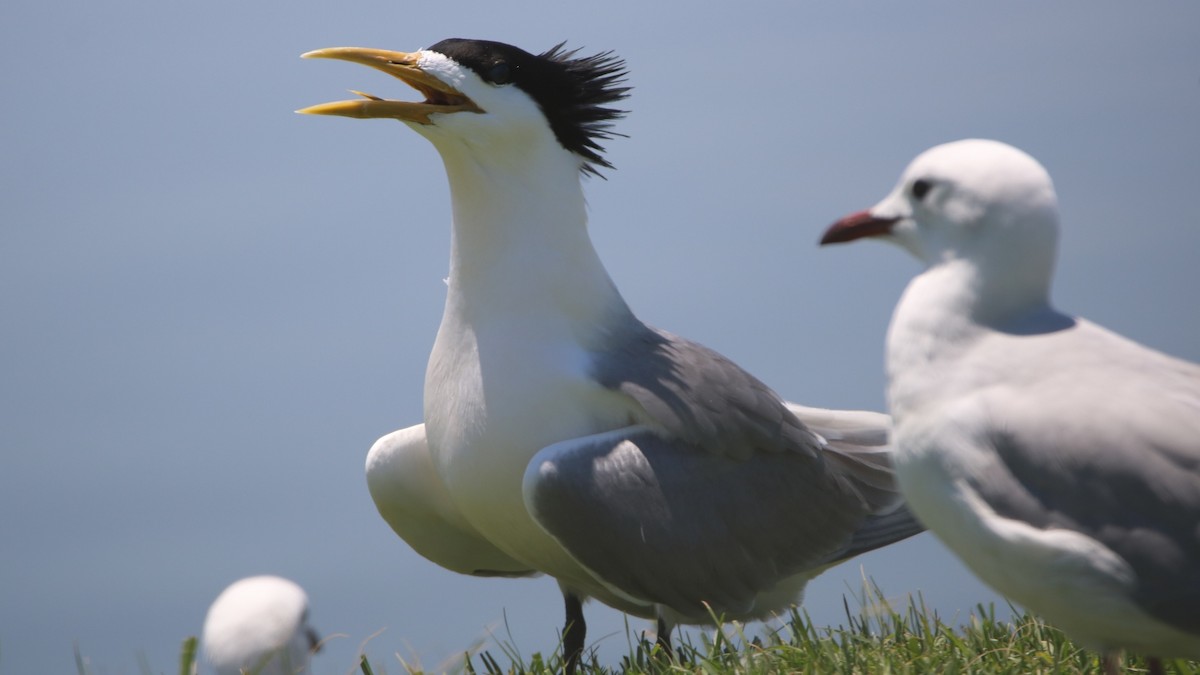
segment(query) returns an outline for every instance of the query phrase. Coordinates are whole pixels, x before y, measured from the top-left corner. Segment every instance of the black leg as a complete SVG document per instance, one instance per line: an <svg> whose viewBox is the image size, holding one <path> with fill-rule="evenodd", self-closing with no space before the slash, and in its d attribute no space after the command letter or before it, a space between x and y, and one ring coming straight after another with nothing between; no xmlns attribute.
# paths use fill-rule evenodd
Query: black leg
<svg viewBox="0 0 1200 675"><path fill-rule="evenodd" d="M565 611L565 623L562 636L562 646L564 657L564 675L573 675L583 652L586 636L586 625L582 609L582 601L572 593L564 591Z"/></svg>
<svg viewBox="0 0 1200 675"><path fill-rule="evenodd" d="M1157 657L1148 657L1146 660L1150 675L1165 675L1165 669L1161 658Z"/></svg>
<svg viewBox="0 0 1200 675"><path fill-rule="evenodd" d="M1110 651L1102 654L1102 670L1105 675L1120 675L1120 662L1121 660L1120 651Z"/></svg>
<svg viewBox="0 0 1200 675"><path fill-rule="evenodd" d="M656 642L669 658L673 658L673 650L671 644L671 629L660 615L657 620L657 635Z"/></svg>

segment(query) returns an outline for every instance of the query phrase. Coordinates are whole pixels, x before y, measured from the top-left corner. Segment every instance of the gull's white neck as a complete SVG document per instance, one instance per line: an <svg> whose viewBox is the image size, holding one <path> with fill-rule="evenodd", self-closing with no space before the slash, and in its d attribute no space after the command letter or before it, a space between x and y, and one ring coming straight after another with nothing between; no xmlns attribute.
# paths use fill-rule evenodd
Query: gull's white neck
<svg viewBox="0 0 1200 675"><path fill-rule="evenodd" d="M903 417L907 411L923 405L930 394L950 390L947 380L964 376L959 371L963 357L979 339L996 331L1017 331L1037 318L1053 312L1048 303L1048 276L1031 269L1030 276L990 274L987 268L967 259L954 259L935 264L911 281L898 303L888 330L886 351L889 382L889 405L896 417Z"/></svg>
<svg viewBox="0 0 1200 675"><path fill-rule="evenodd" d="M977 324L970 319L972 308L978 301L975 275L971 267L959 261L933 266L913 279L906 288L894 312L887 336L887 356L889 376L909 372L914 368L927 366L949 355L947 347L968 342L978 329Z"/></svg>

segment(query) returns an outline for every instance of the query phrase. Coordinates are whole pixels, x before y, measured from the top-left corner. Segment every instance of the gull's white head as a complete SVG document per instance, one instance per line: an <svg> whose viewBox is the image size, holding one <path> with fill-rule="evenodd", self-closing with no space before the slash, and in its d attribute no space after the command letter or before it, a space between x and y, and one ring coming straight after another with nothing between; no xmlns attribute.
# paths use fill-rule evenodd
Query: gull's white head
<svg viewBox="0 0 1200 675"><path fill-rule="evenodd" d="M866 237L878 237L901 245L929 267L962 262L969 264L985 292L998 292L1014 296L1047 296L1054 264L1058 234L1057 200L1051 178L1041 164L1021 150L997 141L970 139L940 145L926 151L912 161L891 193L870 209L851 214L834 223L823 236L821 244L846 242Z"/></svg>
<svg viewBox="0 0 1200 675"><path fill-rule="evenodd" d="M243 672L261 675L289 675L306 671L311 653L318 649L319 640L316 633L308 624L308 600L304 591L294 582L275 576L254 576L237 581L223 591L209 609L204 624L202 637L204 656L219 675L236 675Z"/></svg>
<svg viewBox="0 0 1200 675"><path fill-rule="evenodd" d="M623 62L608 53L578 58L560 44L538 55L495 41L453 38L412 53L360 48L332 48L309 52L303 57L339 59L367 65L399 78L426 96L423 102L388 100L358 92L364 99L323 104L306 108L298 112L364 118L391 118L403 121L434 143L442 153L465 153L478 160L517 161L522 157L551 151L570 153L583 171L595 173L597 167L608 167L600 141L611 137L610 122L624 113L607 105L626 97L628 88L620 85L625 75Z"/></svg>

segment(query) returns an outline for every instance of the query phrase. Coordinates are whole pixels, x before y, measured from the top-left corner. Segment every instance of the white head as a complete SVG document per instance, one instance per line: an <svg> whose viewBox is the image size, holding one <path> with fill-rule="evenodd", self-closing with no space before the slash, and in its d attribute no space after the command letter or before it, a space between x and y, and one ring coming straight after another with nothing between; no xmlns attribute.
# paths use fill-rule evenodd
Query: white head
<svg viewBox="0 0 1200 675"><path fill-rule="evenodd" d="M821 244L846 242L865 237L879 237L904 247L929 267L967 263L981 295L1007 298L1023 304L1047 300L1056 252L1058 232L1057 200L1050 176L1036 160L1020 150L997 141L972 139L943 144L926 151L912 161L891 193L872 208L843 217L826 231Z"/></svg>
<svg viewBox="0 0 1200 675"><path fill-rule="evenodd" d="M575 59L575 51L564 51L562 43L537 56L505 43L483 40L452 38L413 53L360 48L332 48L306 53L305 58L330 58L365 64L401 79L427 97L423 102L387 100L358 92L365 100L335 102L302 109L301 113L370 118L391 118L403 121L434 143L444 156L466 152L476 161L520 162L521 158L555 152L567 156L585 172L596 172L595 166L607 167L599 141L612 137L609 122L624 113L605 106L626 97L628 88L619 85L625 74L623 63L608 52Z"/></svg>
<svg viewBox="0 0 1200 675"><path fill-rule="evenodd" d="M202 639L205 658L220 675L236 675L243 672L261 675L288 675L306 671L311 653L317 649L319 640L316 633L308 624L308 599L303 589L289 580L274 576L254 576L237 581L224 590L210 607L204 623Z"/></svg>

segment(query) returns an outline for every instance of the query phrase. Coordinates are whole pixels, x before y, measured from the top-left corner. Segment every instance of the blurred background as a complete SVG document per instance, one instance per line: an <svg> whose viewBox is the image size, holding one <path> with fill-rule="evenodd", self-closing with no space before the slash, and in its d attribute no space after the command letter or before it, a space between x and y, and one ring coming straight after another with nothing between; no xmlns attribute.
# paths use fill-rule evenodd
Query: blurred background
<svg viewBox="0 0 1200 675"><path fill-rule="evenodd" d="M911 157L934 144L970 136L1003 139L1039 157L1056 180L1065 225L1055 295L1058 305L1174 355L1200 361L1197 254L1200 249L1200 5L1194 2L826 3L473 2L203 2L8 0L0 26L0 441L0 673L75 672L74 643L93 674L176 672L180 641L199 632L208 603L230 582L250 574L280 573L308 589L314 625L334 637L314 662L315 673L350 673L361 645L380 672L403 672L396 655L430 670L479 643L511 642L525 655L555 648L563 609L553 580L485 580L454 575L416 556L380 520L366 491L362 467L368 447L382 434L420 421L423 374L444 301L450 214L442 163L430 145L399 123L298 116L296 108L344 97L350 87L397 99L414 96L402 83L357 65L297 58L312 48L353 45L411 51L451 36L497 39L539 52L564 39L588 53L612 49L627 61L634 90L607 154L618 168L587 184L593 238L615 281L643 320L717 348L794 401L828 407L883 409L882 343L892 306L918 265L899 251L877 242L819 251L815 243L826 225L885 196ZM963 621L978 602L1008 605L977 582L928 534L831 569L810 585L805 608L820 626L844 621L843 603L869 576L898 604L917 592L944 620ZM649 623L589 604L589 640L611 666Z"/></svg>

